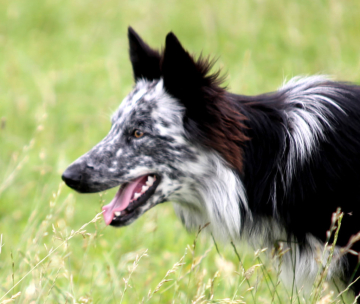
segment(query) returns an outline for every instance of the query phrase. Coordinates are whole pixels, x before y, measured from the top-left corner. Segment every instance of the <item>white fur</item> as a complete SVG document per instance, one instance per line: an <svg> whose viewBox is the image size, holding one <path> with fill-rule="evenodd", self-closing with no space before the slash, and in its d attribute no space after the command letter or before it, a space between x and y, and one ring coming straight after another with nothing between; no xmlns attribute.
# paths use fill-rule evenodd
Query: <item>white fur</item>
<svg viewBox="0 0 360 304"><path fill-rule="evenodd" d="M221 240L238 240L240 236L242 220L240 213L240 208L248 209L246 194L243 184L236 174L226 165L223 159L214 152L202 151L201 155L196 163L184 164L184 167L192 166L183 170L188 170L198 177L197 180L189 180L187 186L181 190L181 201L177 201L177 196L170 197L169 201L172 201L177 215L184 221L185 226L189 229L196 229L210 221L210 229L216 239Z"/></svg>
<svg viewBox="0 0 360 304"><path fill-rule="evenodd" d="M306 237L309 246L301 251L297 240L293 238L288 242L286 231L279 223L272 219L266 218L258 219L251 221L247 221L244 228L243 235L251 246L255 249L259 249L268 248L268 255L277 243L281 242L283 245L283 251L291 249L283 255L283 265L281 275L282 280L288 288L292 288L293 281L298 291L302 290L308 295L311 291L314 283L320 270L318 266L325 267L329 254L329 249L324 250L324 243L308 233ZM327 274L327 279L341 277L345 265L345 259L340 253L340 248L336 245Z"/></svg>
<svg viewBox="0 0 360 304"><path fill-rule="evenodd" d="M338 110L344 113L343 109L326 96L328 94L333 95L341 94L341 90L324 84L328 82L328 78L321 76L312 76L310 77L295 77L282 86L279 91L284 93L286 97L285 102L292 106L284 113L287 117L287 125L284 126L287 133L289 142L285 183L286 186L290 184L293 176L298 168L298 164L302 164L309 159L313 150L317 147L319 140L326 140L323 132L325 126L332 129L329 119L334 118L330 107L334 107Z"/></svg>
<svg viewBox="0 0 360 304"><path fill-rule="evenodd" d="M324 245L320 240L309 234L307 237L309 247L301 252L299 246L294 242L290 247L290 251L284 255L284 262L285 262L282 276L284 283L290 287L293 281L293 279L298 290L302 289L305 293L309 294L314 286L315 281L326 266L330 253L330 248L325 249ZM336 245L327 273L327 279L342 277L345 262L344 258L340 253L340 248Z"/></svg>

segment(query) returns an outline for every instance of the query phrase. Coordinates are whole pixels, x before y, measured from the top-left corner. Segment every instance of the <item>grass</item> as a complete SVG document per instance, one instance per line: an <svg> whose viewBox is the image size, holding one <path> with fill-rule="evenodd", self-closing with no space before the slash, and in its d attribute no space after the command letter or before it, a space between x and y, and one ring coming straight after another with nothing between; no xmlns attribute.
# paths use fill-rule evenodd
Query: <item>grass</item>
<svg viewBox="0 0 360 304"><path fill-rule="evenodd" d="M0 303L289 303L335 303L340 299L321 288L315 300L291 295L279 278L279 267L264 264L266 253L255 253L244 244L236 244L236 250L229 244L214 243L211 237L187 233L175 217L170 204L156 207L128 228L117 229L107 228L96 216L114 194L114 189L103 194L83 195L76 194L61 183L60 176L65 167L105 136L110 126L109 117L132 87L132 76L127 51L126 29L130 24L153 46L160 47L168 30L174 31L189 51L220 56L217 67L223 67L228 74L227 83L234 93L254 94L275 89L287 78L300 74L331 74L337 79L359 82L360 57L358 39L360 1L338 1L232 0L222 3L214 0L148 1L20 0L0 1L0 258Z"/></svg>

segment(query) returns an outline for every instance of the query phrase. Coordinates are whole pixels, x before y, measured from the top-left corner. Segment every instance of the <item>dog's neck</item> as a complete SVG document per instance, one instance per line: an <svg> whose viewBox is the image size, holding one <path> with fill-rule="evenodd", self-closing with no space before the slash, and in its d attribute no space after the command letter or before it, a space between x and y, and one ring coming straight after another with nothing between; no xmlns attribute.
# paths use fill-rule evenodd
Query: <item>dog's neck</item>
<svg viewBox="0 0 360 304"><path fill-rule="evenodd" d="M243 225L245 213L239 210L248 211L247 200L245 190L241 180L236 172L227 166L225 161L216 153L211 151L203 151L201 155L198 159L197 167L203 171L196 176L202 176L202 178L195 180L188 179L185 187L183 187L179 196L174 197L173 202L175 211L187 229L194 230L210 222L209 229L217 240L238 240L240 237L240 232Z"/></svg>

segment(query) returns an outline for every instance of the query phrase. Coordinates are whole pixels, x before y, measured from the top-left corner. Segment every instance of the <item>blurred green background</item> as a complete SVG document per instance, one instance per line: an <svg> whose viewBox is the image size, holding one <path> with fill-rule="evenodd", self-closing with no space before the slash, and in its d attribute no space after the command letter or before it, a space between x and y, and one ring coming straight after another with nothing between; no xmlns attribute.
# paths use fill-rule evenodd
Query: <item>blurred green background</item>
<svg viewBox="0 0 360 304"><path fill-rule="evenodd" d="M292 293L281 289L275 296L270 280L266 279L266 271L277 280L276 271L269 267L254 267L254 275L245 276L232 246L218 243L218 254L211 237L197 237L186 232L174 215L170 203L156 207L132 225L121 229L106 228L102 220L89 224L82 233L67 241L72 231L91 221L105 203L110 201L116 190L101 194L79 195L62 185L60 175L67 165L87 151L108 133L110 126L110 116L133 86L131 66L128 59L127 28L130 24L153 48L163 47L166 33L173 31L189 51L219 58L215 68L221 68L228 76L226 82L234 93L254 94L275 90L284 80L296 75L328 74L339 80L360 82L360 58L359 45L360 23L360 1L310 0L296 1L274 0L184 1L46 0L0 0L0 299L0 303L12 296L15 303L137 303L141 301L155 303L255 303L288 303ZM165 282L155 294L148 296L149 289L154 290L168 271L183 255L188 246L184 263L168 276L174 281ZM244 244L238 250L247 269L261 262ZM136 269L132 268L137 255L147 250L147 256L140 260ZM26 276L24 275L50 252L49 257ZM9 294L5 293L24 278ZM305 300L293 297L294 303ZM54 253L49 250L61 245ZM255 289L248 291L250 285Z"/></svg>

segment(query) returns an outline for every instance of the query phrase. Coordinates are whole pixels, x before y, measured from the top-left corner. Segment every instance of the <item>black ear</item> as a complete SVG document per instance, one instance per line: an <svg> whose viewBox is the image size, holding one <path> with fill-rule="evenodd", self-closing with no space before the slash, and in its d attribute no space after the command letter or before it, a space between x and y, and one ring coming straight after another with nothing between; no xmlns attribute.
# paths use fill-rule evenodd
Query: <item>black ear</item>
<svg viewBox="0 0 360 304"><path fill-rule="evenodd" d="M171 31L166 37L165 51L161 68L164 81L164 85L167 91L175 97L181 99L185 98L191 94L196 90L200 89L204 82L204 76L200 66L199 66L182 46L176 36Z"/></svg>
<svg viewBox="0 0 360 304"><path fill-rule="evenodd" d="M131 27L129 27L128 30L129 47L130 59L132 64L135 81L139 79L144 78L149 80L160 79L161 74L160 71L160 56L159 52L149 47Z"/></svg>
<svg viewBox="0 0 360 304"><path fill-rule="evenodd" d="M219 72L210 73L214 61L202 58L195 60L182 46L179 41L173 33L169 33L166 38L166 42L161 69L166 91L178 100L185 108L185 113L183 120L187 138L192 142L197 143L201 142L204 146L216 151L235 169L242 173L242 144L248 139L244 133L243 116L231 105L232 101L226 93L225 89L220 86L223 78L219 76Z"/></svg>

